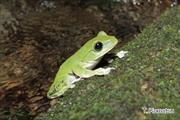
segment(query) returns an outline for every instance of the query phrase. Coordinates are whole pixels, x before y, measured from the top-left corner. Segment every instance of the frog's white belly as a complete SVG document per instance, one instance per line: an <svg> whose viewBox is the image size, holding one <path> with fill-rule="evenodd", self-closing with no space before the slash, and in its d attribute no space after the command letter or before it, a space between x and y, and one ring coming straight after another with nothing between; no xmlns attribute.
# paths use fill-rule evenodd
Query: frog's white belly
<svg viewBox="0 0 180 120"><path fill-rule="evenodd" d="M93 61L89 61L86 63L84 63L84 67L88 69L92 69L99 63L100 59Z"/></svg>

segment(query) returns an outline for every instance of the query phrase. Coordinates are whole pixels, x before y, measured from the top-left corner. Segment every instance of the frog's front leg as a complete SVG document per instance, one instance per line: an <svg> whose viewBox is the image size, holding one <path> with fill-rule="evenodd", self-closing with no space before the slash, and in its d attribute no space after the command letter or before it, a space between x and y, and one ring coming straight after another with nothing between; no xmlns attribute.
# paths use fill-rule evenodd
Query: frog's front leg
<svg viewBox="0 0 180 120"><path fill-rule="evenodd" d="M91 77L95 75L105 75L109 74L112 69L115 69L110 67L108 68L99 68L94 70L90 70L86 68L81 67L83 66L77 65L78 66L74 67L73 72L77 75L82 78L87 78Z"/></svg>
<svg viewBox="0 0 180 120"><path fill-rule="evenodd" d="M106 75L110 73L110 71L116 69L112 67L107 67L109 68L99 68L95 70L94 70L97 74L95 75Z"/></svg>

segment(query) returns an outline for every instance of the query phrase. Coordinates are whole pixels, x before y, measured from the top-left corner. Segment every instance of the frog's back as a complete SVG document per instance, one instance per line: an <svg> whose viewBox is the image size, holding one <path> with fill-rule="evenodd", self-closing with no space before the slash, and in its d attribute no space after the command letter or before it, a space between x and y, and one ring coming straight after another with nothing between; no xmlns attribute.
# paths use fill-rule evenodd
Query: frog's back
<svg viewBox="0 0 180 120"><path fill-rule="evenodd" d="M58 72L63 75L67 74L71 74L72 72L73 67L78 64L77 63L76 61L78 60L74 59L74 56L72 56L66 60L60 67L59 71Z"/></svg>

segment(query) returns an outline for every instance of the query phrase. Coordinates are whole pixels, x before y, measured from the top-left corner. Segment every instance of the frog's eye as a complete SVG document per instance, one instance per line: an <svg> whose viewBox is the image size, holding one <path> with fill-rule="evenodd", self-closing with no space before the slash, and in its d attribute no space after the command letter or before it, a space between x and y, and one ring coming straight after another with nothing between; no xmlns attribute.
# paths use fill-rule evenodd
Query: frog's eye
<svg viewBox="0 0 180 120"><path fill-rule="evenodd" d="M97 51L101 51L103 47L103 44L101 42L97 42L94 47L95 50Z"/></svg>

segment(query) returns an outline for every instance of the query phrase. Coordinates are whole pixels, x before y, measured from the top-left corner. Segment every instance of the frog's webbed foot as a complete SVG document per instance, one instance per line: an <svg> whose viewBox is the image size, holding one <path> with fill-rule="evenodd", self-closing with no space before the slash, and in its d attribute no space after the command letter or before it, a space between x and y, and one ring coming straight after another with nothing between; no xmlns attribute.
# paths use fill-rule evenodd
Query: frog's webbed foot
<svg viewBox="0 0 180 120"><path fill-rule="evenodd" d="M116 54L117 57L122 58L125 56L126 53L127 55L128 51L124 51L122 50L120 51Z"/></svg>
<svg viewBox="0 0 180 120"><path fill-rule="evenodd" d="M71 84L70 87L70 88L74 88L75 86L75 84Z"/></svg>

